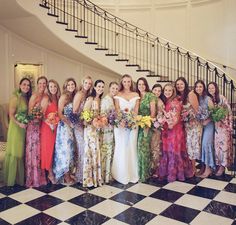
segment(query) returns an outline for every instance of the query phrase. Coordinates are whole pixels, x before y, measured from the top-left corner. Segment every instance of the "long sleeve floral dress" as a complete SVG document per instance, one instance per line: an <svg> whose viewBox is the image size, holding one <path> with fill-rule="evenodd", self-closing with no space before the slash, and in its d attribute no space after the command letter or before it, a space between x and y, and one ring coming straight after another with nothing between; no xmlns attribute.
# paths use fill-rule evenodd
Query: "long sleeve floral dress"
<svg viewBox="0 0 236 225"><path fill-rule="evenodd" d="M214 139L215 151L215 157L216 165L226 167L231 165L233 157L232 140L232 112L227 100L224 96L220 95L220 101L218 104L218 106L226 108L228 112L225 118L219 122L215 122L215 135Z"/></svg>
<svg viewBox="0 0 236 225"><path fill-rule="evenodd" d="M184 131L183 123L181 120L180 113L182 109L182 104L180 100L176 96L172 101L168 101L165 106L165 110L172 120L177 122L172 129L169 129L167 123L165 123L164 128L162 132L163 152L162 159L161 157L159 171L159 176L161 179L167 177L168 182L172 182L177 179L181 181L186 180L184 179L193 176L192 166L187 154L185 134Z"/></svg>

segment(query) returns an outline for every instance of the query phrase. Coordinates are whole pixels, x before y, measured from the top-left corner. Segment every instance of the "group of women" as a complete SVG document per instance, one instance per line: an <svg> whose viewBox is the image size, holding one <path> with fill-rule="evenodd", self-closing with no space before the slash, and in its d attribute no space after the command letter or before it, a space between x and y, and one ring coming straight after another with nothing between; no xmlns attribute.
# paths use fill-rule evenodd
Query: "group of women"
<svg viewBox="0 0 236 225"><path fill-rule="evenodd" d="M219 176L223 174L225 168L231 164L232 158L232 113L225 97L219 94L219 89L216 83L212 82L205 86L204 82L200 80L196 81L194 88L191 92L184 77L178 78L174 84L168 83L163 87L159 84L155 84L151 91L146 79L142 77L137 80L135 89L131 76L123 75L120 84L112 81L109 85L109 93L102 98L105 85L104 80L95 80L94 85L90 76L83 78L81 86L77 87L76 81L72 78L66 80L61 94L59 84L54 80L48 80L43 76L37 79L37 91L32 94L31 81L25 77L20 81L19 88L10 100L9 113L10 120L8 134L7 147L4 168L4 178L6 185L11 186L15 184L24 185L28 187L36 187L47 184L47 182L72 184L79 181L84 187L97 187L114 179L123 184L140 182L144 182L152 176L166 179L170 182L177 180L184 180L195 175L203 178L211 175L213 171ZM100 115L108 115L112 113L129 112L135 115L150 116L157 125L128 128L120 124L105 123L100 129L92 123L81 119L81 115L86 110L92 112L94 118ZM216 106L227 107L227 115L220 121L214 123L211 119L208 108ZM16 114L35 114L27 124L17 119ZM200 171L196 171L196 160L200 160L202 167ZM56 119L58 115L58 123Z"/></svg>

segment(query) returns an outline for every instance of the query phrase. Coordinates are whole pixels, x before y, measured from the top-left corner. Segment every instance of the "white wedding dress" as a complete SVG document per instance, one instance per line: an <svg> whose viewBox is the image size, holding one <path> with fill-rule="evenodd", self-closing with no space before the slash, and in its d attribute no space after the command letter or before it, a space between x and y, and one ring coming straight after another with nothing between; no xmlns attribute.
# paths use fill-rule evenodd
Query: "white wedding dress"
<svg viewBox="0 0 236 225"><path fill-rule="evenodd" d="M123 128L114 128L115 143L115 147L112 168L112 177L119 182L123 184L127 184L130 182L134 183L138 182L139 178L138 173L138 167L137 148L137 144L138 128L132 130ZM114 98L119 101L119 105L121 110L123 110L127 108L131 111L133 111L135 106L136 102L140 97L136 96L129 100L127 100L119 96L115 96Z"/></svg>

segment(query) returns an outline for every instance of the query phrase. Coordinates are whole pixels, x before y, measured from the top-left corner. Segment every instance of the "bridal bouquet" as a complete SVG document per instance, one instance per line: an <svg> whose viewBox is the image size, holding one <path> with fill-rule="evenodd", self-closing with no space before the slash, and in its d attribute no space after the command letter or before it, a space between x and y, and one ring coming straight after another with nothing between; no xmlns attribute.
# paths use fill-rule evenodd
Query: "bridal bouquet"
<svg viewBox="0 0 236 225"><path fill-rule="evenodd" d="M43 114L41 106L34 106L32 110L31 109L30 118L32 120L36 119L39 120L43 118Z"/></svg>
<svg viewBox="0 0 236 225"><path fill-rule="evenodd" d="M55 129L55 128L58 123L60 119L59 120L58 113L56 112L52 112L48 114L46 120L45 118L45 122L49 125L51 130L52 130L53 133Z"/></svg>
<svg viewBox="0 0 236 225"><path fill-rule="evenodd" d="M117 115L116 124L117 127L121 127L126 129L130 129L131 130L136 128L137 127L136 122L135 116L133 112L131 112L128 108L124 108L126 109L120 111Z"/></svg>
<svg viewBox="0 0 236 225"><path fill-rule="evenodd" d="M106 116L104 115L99 115L95 117L94 117L92 121L92 125L96 128L98 129L101 128L105 127L108 123L108 120Z"/></svg>
<svg viewBox="0 0 236 225"><path fill-rule="evenodd" d="M149 116L145 116L139 115L135 117L136 121L136 124L142 128L148 128L146 127L150 128L152 124L152 118Z"/></svg>
<svg viewBox="0 0 236 225"><path fill-rule="evenodd" d="M227 116L228 112L227 108L220 106L216 106L212 108L209 108L210 115L210 119L211 118L213 122L218 122L222 120Z"/></svg>
<svg viewBox="0 0 236 225"><path fill-rule="evenodd" d="M189 122L194 118L195 118L194 110L193 109L189 103L188 104L183 106L183 109L181 113L181 118L183 122Z"/></svg>
<svg viewBox="0 0 236 225"><path fill-rule="evenodd" d="M16 114L15 115L16 120L20 123L27 124L29 124L27 123L31 120L30 119L27 113L25 112L19 112Z"/></svg>
<svg viewBox="0 0 236 225"><path fill-rule="evenodd" d="M93 122L92 121L94 117L94 115L93 111L89 110L83 110L81 113L80 119L85 121L87 123Z"/></svg>
<svg viewBox="0 0 236 225"><path fill-rule="evenodd" d="M204 108L200 106L199 105L198 113L197 111L196 118L197 120L202 121L208 119L210 115L210 113L208 109L209 108Z"/></svg>
<svg viewBox="0 0 236 225"><path fill-rule="evenodd" d="M158 130L160 131L163 130L164 124L166 121L165 117L162 115L156 115L158 116L154 119L153 120L153 127Z"/></svg>
<svg viewBox="0 0 236 225"><path fill-rule="evenodd" d="M112 126L116 125L117 114L115 110L110 110L107 116L108 124Z"/></svg>

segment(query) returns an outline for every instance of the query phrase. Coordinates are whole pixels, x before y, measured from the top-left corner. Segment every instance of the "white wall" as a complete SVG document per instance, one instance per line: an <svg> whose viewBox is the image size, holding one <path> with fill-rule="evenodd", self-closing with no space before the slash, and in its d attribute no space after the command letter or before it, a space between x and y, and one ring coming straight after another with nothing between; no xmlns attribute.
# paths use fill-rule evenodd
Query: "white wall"
<svg viewBox="0 0 236 225"><path fill-rule="evenodd" d="M108 86L109 82L114 81L118 81L120 77L114 73L100 70L79 62L70 59L43 48L25 40L1 26L0 27L0 60L1 64L0 69L0 104L8 102L11 95L14 89L14 65L17 63L36 63L43 64L43 68L42 75L46 75L50 79L54 79L58 81L61 86L66 78L71 77L75 78L78 84L79 85L83 76L90 75L94 80L99 79L103 79Z"/></svg>
<svg viewBox="0 0 236 225"><path fill-rule="evenodd" d="M201 56L206 59L220 63L236 69L236 0L148 0L144 1L140 0L93 0L94 3L123 19L157 36L165 38L179 46L187 49ZM234 75L235 81L236 79L236 75Z"/></svg>

